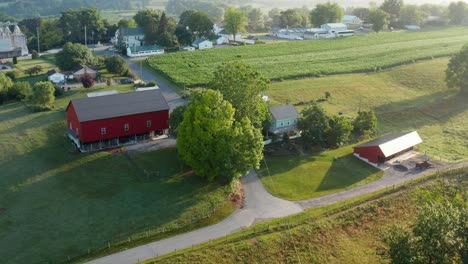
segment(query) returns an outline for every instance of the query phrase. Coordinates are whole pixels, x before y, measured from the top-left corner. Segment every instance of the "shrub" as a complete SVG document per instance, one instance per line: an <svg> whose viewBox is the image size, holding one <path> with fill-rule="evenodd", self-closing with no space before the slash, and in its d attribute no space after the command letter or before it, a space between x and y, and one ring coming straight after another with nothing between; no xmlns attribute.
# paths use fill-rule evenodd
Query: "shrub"
<svg viewBox="0 0 468 264"><path fill-rule="evenodd" d="M80 80L80 81L82 84L84 88L89 88L93 86L94 86L94 80L92 76L88 74L85 74Z"/></svg>
<svg viewBox="0 0 468 264"><path fill-rule="evenodd" d="M151 81L147 83L146 86L147 87L153 87L157 86L157 85L156 81Z"/></svg>
<svg viewBox="0 0 468 264"><path fill-rule="evenodd" d="M113 79L109 78L106 80L106 84L108 87L112 85L112 80Z"/></svg>
<svg viewBox="0 0 468 264"><path fill-rule="evenodd" d="M54 96L57 97L61 96L64 92L64 89L62 87L55 85L54 88L55 88L54 92Z"/></svg>
<svg viewBox="0 0 468 264"><path fill-rule="evenodd" d="M105 62L106 68L110 74L111 73L122 75L124 72L125 74L128 68L124 59L118 55L114 55L105 59Z"/></svg>
<svg viewBox="0 0 468 264"><path fill-rule="evenodd" d="M16 82L8 91L8 96L10 99L23 100L27 98L33 94L33 92L29 82Z"/></svg>
<svg viewBox="0 0 468 264"><path fill-rule="evenodd" d="M18 63L18 59L15 55L12 60L13 64L17 65L16 64Z"/></svg>
<svg viewBox="0 0 468 264"><path fill-rule="evenodd" d="M12 71L9 71L4 74L11 79L13 81L17 80L16 79L16 72Z"/></svg>
<svg viewBox="0 0 468 264"><path fill-rule="evenodd" d="M37 51L33 50L32 53L31 57L32 55L32 59L38 59L39 57L39 55Z"/></svg>

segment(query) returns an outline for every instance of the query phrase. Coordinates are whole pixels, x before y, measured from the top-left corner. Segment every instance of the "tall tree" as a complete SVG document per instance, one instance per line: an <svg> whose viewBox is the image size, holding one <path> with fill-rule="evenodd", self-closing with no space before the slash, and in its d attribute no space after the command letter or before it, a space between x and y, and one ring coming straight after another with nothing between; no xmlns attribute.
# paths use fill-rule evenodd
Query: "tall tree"
<svg viewBox="0 0 468 264"><path fill-rule="evenodd" d="M53 103L55 99L54 93L55 89L51 82L37 82L33 87L33 94L31 98L31 102L36 105L44 107L51 106Z"/></svg>
<svg viewBox="0 0 468 264"><path fill-rule="evenodd" d="M57 65L60 69L65 70L69 70L78 65L78 64L91 65L94 63L94 57L92 53L89 49L84 46L80 44L75 44L68 42L63 47L62 51L61 51L55 55Z"/></svg>
<svg viewBox="0 0 468 264"><path fill-rule="evenodd" d="M457 1L459 2L451 2L448 8L449 14L448 14L450 22L450 23L456 25L460 25L466 21L468 17L468 4L462 1Z"/></svg>
<svg viewBox="0 0 468 264"><path fill-rule="evenodd" d="M316 27L320 27L322 24L329 23L333 23L341 21L342 17L343 17L344 13L343 9L337 4L328 2L329 3L322 4L318 4L310 13L310 20L312 24Z"/></svg>
<svg viewBox="0 0 468 264"><path fill-rule="evenodd" d="M303 17L294 9L288 9L280 12L280 27L284 28L289 27L298 27L303 25Z"/></svg>
<svg viewBox="0 0 468 264"><path fill-rule="evenodd" d="M178 129L183 120L185 111L186 111L187 107L186 105L182 105L177 107L171 112L170 117L168 122L169 126L169 134L177 137Z"/></svg>
<svg viewBox="0 0 468 264"><path fill-rule="evenodd" d="M449 88L458 88L461 92L468 93L468 44L461 49L461 51L452 57L448 65L446 72L446 83Z"/></svg>
<svg viewBox="0 0 468 264"><path fill-rule="evenodd" d="M40 50L43 51L48 50L63 44L63 40L64 36L63 31L60 26L60 20L52 20L46 19L48 20L43 20L39 28L40 44ZM36 36L33 41L37 41ZM34 42L32 43L38 43Z"/></svg>
<svg viewBox="0 0 468 264"><path fill-rule="evenodd" d="M2 103L7 100L7 95L9 90L13 85L13 81L2 72L0 72L0 103Z"/></svg>
<svg viewBox="0 0 468 264"><path fill-rule="evenodd" d="M145 33L145 40L146 44L151 45L156 43L158 38L158 32L161 14L159 11L152 9L145 9L137 12L137 13L134 17L134 19L138 26L143 28Z"/></svg>
<svg viewBox="0 0 468 264"><path fill-rule="evenodd" d="M421 25L423 22L425 18L425 13L421 11L420 7L416 5L404 5L401 10L400 13L400 24L401 26L410 25Z"/></svg>
<svg viewBox="0 0 468 264"><path fill-rule="evenodd" d="M213 23L206 13L200 11L196 11L190 10L182 13L176 31L179 32L175 34L179 37L179 41L186 42L185 38L191 36L190 44L197 38L202 38L200 37L209 38L209 37L213 29Z"/></svg>
<svg viewBox="0 0 468 264"><path fill-rule="evenodd" d="M122 27L125 28L134 28L136 27L136 23L135 20L130 18L131 19L123 19L119 20L119 22L117 24L118 28Z"/></svg>
<svg viewBox="0 0 468 264"><path fill-rule="evenodd" d="M356 8L352 11L352 15L359 17L362 21L367 22L369 16L370 10L369 8Z"/></svg>
<svg viewBox="0 0 468 264"><path fill-rule="evenodd" d="M368 111L360 111L359 110L358 115L354 121L354 128L355 134L356 132L358 136L362 136L369 137L375 135L377 132L377 118L374 112L375 111L370 110Z"/></svg>
<svg viewBox="0 0 468 264"><path fill-rule="evenodd" d="M379 32L383 30L384 27L388 25L389 21L389 15L384 11L380 9L372 9L369 14L369 16L367 20L367 22L372 24L374 26L372 27L375 32Z"/></svg>
<svg viewBox="0 0 468 264"><path fill-rule="evenodd" d="M302 117L298 121L297 127L302 131L302 139L304 146L313 145L326 146L326 133L329 129L329 119L327 116L325 110L321 106L314 102L301 111Z"/></svg>
<svg viewBox="0 0 468 264"><path fill-rule="evenodd" d="M65 41L79 43L85 43L85 34L88 43L94 43L101 40L101 39L106 33L106 29L105 27L99 11L97 8L93 7L94 8L88 8L70 9L66 11L62 12L60 19L60 24L63 30ZM86 28L86 34L84 33Z"/></svg>
<svg viewBox="0 0 468 264"><path fill-rule="evenodd" d="M178 134L177 147L179 155L184 162L193 168L198 175L205 177L210 181L217 179L224 182L229 182L234 179L238 178L252 168L258 168L262 158L263 144L262 137L259 131L252 126L247 118L243 119L239 122L234 119L235 110L230 103L224 100L220 92L212 90L204 90L195 92L185 111L183 120L178 129Z"/></svg>
<svg viewBox="0 0 468 264"><path fill-rule="evenodd" d="M169 19L167 18L165 13L163 12L160 18L160 19L157 32L157 42L158 44L163 46L164 47L170 47L174 46L174 41L173 36L169 31Z"/></svg>
<svg viewBox="0 0 468 264"><path fill-rule="evenodd" d="M245 27L247 23L247 19L245 14L246 13L241 10L235 8L235 7L229 6L231 7L228 7L225 13L224 18L225 28L228 33L233 35L235 42L236 35L240 32L241 32L245 31Z"/></svg>
<svg viewBox="0 0 468 264"><path fill-rule="evenodd" d="M349 142L349 138L351 133L353 130L353 126L352 124L346 117L342 116L333 116L329 121L329 129L327 132L327 141L329 145L337 147L337 146L341 146Z"/></svg>
<svg viewBox="0 0 468 264"><path fill-rule="evenodd" d="M403 0L384 0L384 1L380 7L382 10L396 18L397 18L400 16L400 12L403 6Z"/></svg>
<svg viewBox="0 0 468 264"><path fill-rule="evenodd" d="M249 19L248 26L249 32L252 31L252 32L256 32L261 30L265 27L264 22L264 17L262 12L260 8L253 8L247 13L248 21Z"/></svg>
<svg viewBox="0 0 468 264"><path fill-rule="evenodd" d="M270 121L270 115L266 104L262 99L260 95L268 89L268 79L255 68L242 62L230 62L222 65L215 71L213 81L208 85L212 89L220 91L224 98L226 100L231 103L236 110L235 116L236 120L240 121L244 118L248 118L256 128L262 128L265 121Z"/></svg>

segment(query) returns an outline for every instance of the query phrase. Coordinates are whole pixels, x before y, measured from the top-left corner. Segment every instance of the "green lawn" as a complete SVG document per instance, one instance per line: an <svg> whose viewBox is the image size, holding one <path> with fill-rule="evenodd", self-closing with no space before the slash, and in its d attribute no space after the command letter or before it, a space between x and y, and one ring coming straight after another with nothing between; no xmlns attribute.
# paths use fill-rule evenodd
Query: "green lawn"
<svg viewBox="0 0 468 264"><path fill-rule="evenodd" d="M421 212L420 208L422 197L426 198L445 195L448 179L457 179L450 185L468 186L468 172L459 170L441 174L438 180L434 178L420 184L407 185L403 188L376 194L346 202L310 209L300 214L280 219L263 222L231 235L187 249L178 251L161 257L146 261L144 263L242 263L348 263L352 264L375 263L388 263L391 261L381 253L384 245L381 240L381 235L385 228L395 224L405 227L411 226L414 222L415 216ZM463 188L458 188L458 195L462 196ZM439 181L442 177L446 177L443 184Z"/></svg>
<svg viewBox="0 0 468 264"><path fill-rule="evenodd" d="M56 101L56 110L42 113L31 113L20 103L12 103L0 106L0 252L2 263L57 263L102 247L133 237L143 237L149 229L151 236L161 237L163 232L170 234L177 233L177 228L184 232L200 225L192 223L203 217L208 217L219 208L223 214L215 213L213 217L201 221L201 225L208 225L223 218L234 209L230 206L225 207L229 189L216 183L208 183L188 172L182 165L177 156L175 148L130 156L103 151L98 153L82 154L76 152L65 136L65 114L64 109L70 99L83 97L86 92L104 90L99 88L89 89L72 90ZM117 86L109 89L117 89L122 92L131 91L131 86Z"/></svg>
<svg viewBox="0 0 468 264"><path fill-rule="evenodd" d="M37 82L47 80L47 76L45 74L50 70L56 68L52 61L40 58L38 59L22 59L18 60L18 64L14 68L13 70L16 74L17 81L28 81L32 85ZM37 66L41 66L42 70L37 74L30 76L25 73L25 70Z"/></svg>
<svg viewBox="0 0 468 264"><path fill-rule="evenodd" d="M261 179L268 191L277 196L285 199L294 200L300 200L320 196L365 184L378 179L383 175L383 172L359 160L352 155L352 148L350 146L342 148L324 152L317 154L308 154L304 156L274 156L270 157L266 156L261 168L258 172Z"/></svg>
<svg viewBox="0 0 468 264"><path fill-rule="evenodd" d="M331 114L343 113L347 116L355 116L359 109L372 109L377 113L379 134L400 131L418 130L424 142L419 146L422 151L436 158L440 157L450 162L456 162L468 159L468 144L466 140L468 136L468 100L467 96L448 89L444 81L448 59L436 59L399 67L383 72L372 74L350 74L272 83L271 88L267 93L274 104L306 102L323 98L327 91L331 93L331 99L321 105Z"/></svg>
<svg viewBox="0 0 468 264"><path fill-rule="evenodd" d="M222 63L233 61L242 61L252 65L270 79L277 80L347 73L366 72L372 72L381 68L391 67L416 60L449 55L457 52L468 40L468 27L453 27L448 29L424 30L418 32L404 31L379 33L336 39L288 42L266 45L254 45L221 49L214 49L192 52L182 52L153 56L148 59L151 67L165 75L178 85L190 87L203 86L211 80L214 69Z"/></svg>

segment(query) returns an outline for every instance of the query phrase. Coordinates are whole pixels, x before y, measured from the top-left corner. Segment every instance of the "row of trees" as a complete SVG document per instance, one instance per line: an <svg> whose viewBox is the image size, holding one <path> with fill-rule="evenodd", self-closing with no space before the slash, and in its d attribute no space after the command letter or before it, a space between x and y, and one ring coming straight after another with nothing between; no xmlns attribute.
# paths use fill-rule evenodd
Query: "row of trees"
<svg viewBox="0 0 468 264"><path fill-rule="evenodd" d="M376 134L377 130L377 119L373 111L359 111L357 117L352 121L345 117L336 115L332 116L327 115L325 111L319 104L314 102L302 111L302 117L299 119L297 127L302 131L302 137L301 137L304 147L308 147L312 145L324 147L337 147L342 146L350 142L350 136L354 131L355 138L370 137Z"/></svg>
<svg viewBox="0 0 468 264"><path fill-rule="evenodd" d="M11 100L22 100L26 101L34 107L40 109L46 109L51 107L55 99L55 94L61 93L49 82L36 82L32 88L29 82L14 82L14 76L8 76L3 73L0 73L0 103Z"/></svg>

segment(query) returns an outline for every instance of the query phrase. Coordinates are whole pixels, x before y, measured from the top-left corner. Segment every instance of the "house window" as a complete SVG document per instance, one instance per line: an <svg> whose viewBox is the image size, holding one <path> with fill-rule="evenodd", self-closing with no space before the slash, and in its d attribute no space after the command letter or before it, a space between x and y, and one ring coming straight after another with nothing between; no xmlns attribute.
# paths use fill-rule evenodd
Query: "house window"
<svg viewBox="0 0 468 264"><path fill-rule="evenodd" d="M124 126L124 130L127 131L129 131L129 124L125 124Z"/></svg>
<svg viewBox="0 0 468 264"><path fill-rule="evenodd" d="M147 126L148 128L152 126L152 124L150 120L147 121Z"/></svg>
<svg viewBox="0 0 468 264"><path fill-rule="evenodd" d="M101 134L104 135L106 134L106 128L101 128Z"/></svg>

